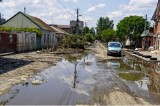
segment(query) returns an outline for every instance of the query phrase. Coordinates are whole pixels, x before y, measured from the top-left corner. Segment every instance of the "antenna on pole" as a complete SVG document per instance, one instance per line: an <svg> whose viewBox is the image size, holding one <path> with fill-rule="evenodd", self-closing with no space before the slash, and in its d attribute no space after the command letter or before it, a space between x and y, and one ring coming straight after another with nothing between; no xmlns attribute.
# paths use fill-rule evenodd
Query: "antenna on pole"
<svg viewBox="0 0 160 106"><path fill-rule="evenodd" d="M26 7L24 7L24 14L26 14Z"/></svg>

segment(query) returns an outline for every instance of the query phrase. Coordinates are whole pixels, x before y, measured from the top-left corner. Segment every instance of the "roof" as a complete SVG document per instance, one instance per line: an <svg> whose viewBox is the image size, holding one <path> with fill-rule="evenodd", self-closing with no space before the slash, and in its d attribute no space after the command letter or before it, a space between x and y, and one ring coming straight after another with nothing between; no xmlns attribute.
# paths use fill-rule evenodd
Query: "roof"
<svg viewBox="0 0 160 106"><path fill-rule="evenodd" d="M160 0L158 0L157 6L155 11L154 12L154 13L151 19L153 20L157 19L158 14L159 16L160 8Z"/></svg>
<svg viewBox="0 0 160 106"><path fill-rule="evenodd" d="M51 25L49 26L54 29L56 33L62 33L67 35L71 35L69 33L55 26Z"/></svg>
<svg viewBox="0 0 160 106"><path fill-rule="evenodd" d="M150 33L149 30L145 30L147 31L143 31L143 34L142 32L141 37L152 36L153 36L153 33Z"/></svg>
<svg viewBox="0 0 160 106"><path fill-rule="evenodd" d="M19 14L21 14L27 18L35 24L40 28L44 30L55 31L54 29L53 29L43 21L40 19L36 17L26 14L22 13L23 12L19 12L16 14L4 23L2 24L5 24L6 23Z"/></svg>
<svg viewBox="0 0 160 106"><path fill-rule="evenodd" d="M57 25L57 27L64 29L70 29L72 27L69 25Z"/></svg>

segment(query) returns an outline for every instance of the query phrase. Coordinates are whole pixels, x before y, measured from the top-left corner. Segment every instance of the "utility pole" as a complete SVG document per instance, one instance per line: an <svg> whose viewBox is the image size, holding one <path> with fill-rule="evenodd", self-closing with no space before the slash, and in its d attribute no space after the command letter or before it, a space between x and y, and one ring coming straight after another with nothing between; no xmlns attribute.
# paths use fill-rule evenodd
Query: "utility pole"
<svg viewBox="0 0 160 106"><path fill-rule="evenodd" d="M147 15L146 13L145 20L145 25L144 30L146 35L146 31L147 27L146 29L147 25Z"/></svg>
<svg viewBox="0 0 160 106"><path fill-rule="evenodd" d="M1 24L1 12L0 14L0 26ZM1 3L3 1L1 0L0 0Z"/></svg>
<svg viewBox="0 0 160 106"><path fill-rule="evenodd" d="M1 12L0 14L0 26L1 24Z"/></svg>
<svg viewBox="0 0 160 106"><path fill-rule="evenodd" d="M79 9L76 9L77 16L76 25L76 34L78 35L79 23Z"/></svg>

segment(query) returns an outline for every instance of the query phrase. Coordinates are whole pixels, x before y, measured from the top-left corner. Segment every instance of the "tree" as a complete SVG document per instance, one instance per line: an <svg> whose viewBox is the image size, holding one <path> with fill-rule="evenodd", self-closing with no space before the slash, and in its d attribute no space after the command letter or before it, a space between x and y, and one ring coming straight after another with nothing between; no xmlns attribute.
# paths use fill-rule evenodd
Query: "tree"
<svg viewBox="0 0 160 106"><path fill-rule="evenodd" d="M117 39L116 32L112 29L106 29L108 30L104 30L102 33L102 41L104 42L108 42L112 40L116 40Z"/></svg>
<svg viewBox="0 0 160 106"><path fill-rule="evenodd" d="M91 27L90 32L94 37L96 33L94 28L92 27Z"/></svg>
<svg viewBox="0 0 160 106"><path fill-rule="evenodd" d="M144 30L145 23L145 19L143 17L139 16L128 16L130 17L126 17L119 22L117 26L117 35L119 36L119 40L122 41L123 41L128 37L132 40L138 42L136 43L140 42L140 37ZM149 26L149 22L147 22L147 29Z"/></svg>
<svg viewBox="0 0 160 106"><path fill-rule="evenodd" d="M86 26L83 28L83 35L88 34L86 33L90 33L90 28Z"/></svg>
<svg viewBox="0 0 160 106"><path fill-rule="evenodd" d="M94 39L95 39L93 35L89 33L88 32L85 36L85 40L89 42L93 43Z"/></svg>
<svg viewBox="0 0 160 106"><path fill-rule="evenodd" d="M114 23L113 25L113 20L110 21L108 17L103 18L105 17L100 17L98 21L97 22L97 35L100 36L104 30L106 30L110 28L111 29L113 29Z"/></svg>

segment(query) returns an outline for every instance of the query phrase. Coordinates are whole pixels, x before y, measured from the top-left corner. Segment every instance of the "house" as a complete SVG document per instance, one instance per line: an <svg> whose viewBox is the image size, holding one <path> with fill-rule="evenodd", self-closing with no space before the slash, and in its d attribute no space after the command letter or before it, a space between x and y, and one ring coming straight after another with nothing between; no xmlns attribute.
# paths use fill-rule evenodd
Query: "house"
<svg viewBox="0 0 160 106"><path fill-rule="evenodd" d="M66 32L70 33L68 34L73 34L73 33L72 29L70 25L53 25L65 31Z"/></svg>
<svg viewBox="0 0 160 106"><path fill-rule="evenodd" d="M19 52L30 51L38 49L36 47L36 35L35 33L27 32L1 32L0 30L0 53L9 53L13 52L11 53Z"/></svg>
<svg viewBox="0 0 160 106"><path fill-rule="evenodd" d="M154 22L154 27L153 25L154 31L153 30L154 41L154 48L158 50L160 50L160 0L158 0L157 6L155 11L152 17L152 19Z"/></svg>
<svg viewBox="0 0 160 106"><path fill-rule="evenodd" d="M59 28L55 25L51 25L49 26L55 30L55 36L57 40L57 43L55 44L60 45L63 39L64 38L66 38L64 37L71 35L69 33Z"/></svg>
<svg viewBox="0 0 160 106"><path fill-rule="evenodd" d="M48 25L40 19L36 17L20 12L19 12L16 14L0 26L4 27L8 27L21 28L35 28L42 32L42 35L40 36L37 35L36 38L36 49L46 48L54 45L56 40L55 36L55 32L54 29L53 29Z"/></svg>
<svg viewBox="0 0 160 106"><path fill-rule="evenodd" d="M142 41L142 49L144 50L148 50L150 46L151 47L154 47L154 42L153 31L153 27L149 28L149 30L143 31L142 35L141 33Z"/></svg>

